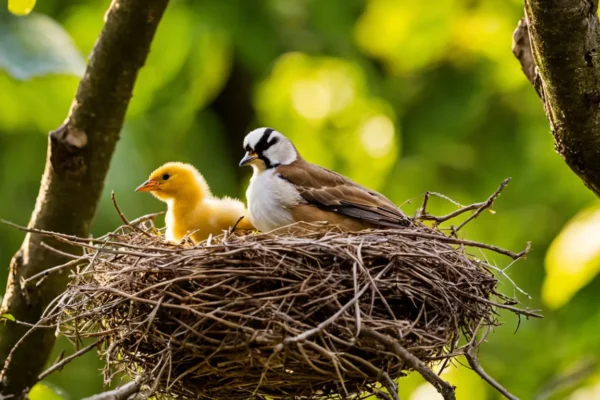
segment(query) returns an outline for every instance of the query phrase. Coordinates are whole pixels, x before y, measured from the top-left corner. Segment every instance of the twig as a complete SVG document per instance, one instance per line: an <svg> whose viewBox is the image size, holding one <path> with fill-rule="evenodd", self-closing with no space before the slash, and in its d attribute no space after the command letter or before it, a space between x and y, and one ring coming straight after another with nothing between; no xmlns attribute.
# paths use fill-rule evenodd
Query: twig
<svg viewBox="0 0 600 400"><path fill-rule="evenodd" d="M481 366L476 358L473 353L474 347L470 345L465 352L464 355L468 362L470 367L484 380L509 400L520 400L513 395L488 374L484 370Z"/></svg>
<svg viewBox="0 0 600 400"><path fill-rule="evenodd" d="M131 222L132 225L137 225L149 220L150 220L154 221L157 216L160 216L166 214L166 211L162 211L160 212L144 215L133 220Z"/></svg>
<svg viewBox="0 0 600 400"><path fill-rule="evenodd" d="M38 376L38 380L42 380L49 375L54 372L63 368L67 364L77 358L91 350L99 344L105 340L105 338L101 338L93 343L83 348L71 355L63 359L59 362L53 365Z"/></svg>
<svg viewBox="0 0 600 400"><path fill-rule="evenodd" d="M91 396L83 399L84 400L126 400L131 396L139 392L141 387L141 381L132 381L115 389Z"/></svg>
<svg viewBox="0 0 600 400"><path fill-rule="evenodd" d="M434 239L443 242L462 245L469 247L481 248L493 251L499 254L505 255L513 259L519 259L524 257L531 249L531 243L527 242L526 248L522 251L518 253L513 252L496 246L469 240L450 237L443 235L431 234L418 232L397 230L394 233L399 235L416 237Z"/></svg>
<svg viewBox="0 0 600 400"><path fill-rule="evenodd" d="M337 320L346 310L356 303L359 299L370 286L370 283L366 283L363 287L354 297L343 306L334 314L326 320L317 325L315 328L305 331L300 334L293 337L289 337L284 339L283 343L288 344L303 341L320 332L328 326Z"/></svg>
<svg viewBox="0 0 600 400"><path fill-rule="evenodd" d="M496 307L504 309L509 310L518 315L522 315L530 317L543 318L543 315L538 313L534 310L532 311L525 309L520 309L516 307L506 304L499 303L486 299L482 298L466 292L462 292L461 294L467 297L475 298L479 301L489 304Z"/></svg>
<svg viewBox="0 0 600 400"><path fill-rule="evenodd" d="M446 215L438 217L428 214L426 209L429 192L427 192L422 206L416 218L420 220L429 220L434 221L437 226L464 213L472 210L476 210L471 216L464 221L456 228L452 229L453 235L457 232L469 222L476 218L484 210L490 208L510 181L510 178L506 178L500 185L498 188L486 201L469 205Z"/></svg>
<svg viewBox="0 0 600 400"><path fill-rule="evenodd" d="M288 344L297 342L305 340L312 336L321 331L332 323L336 321L348 308L355 304L364 293L371 285L370 281L349 301L334 314L326 320L322 322L314 328L304 332L294 337L291 337L284 339L283 343ZM389 265L381 271L374 279L374 281L378 280L382 274L389 269Z"/></svg>
<svg viewBox="0 0 600 400"><path fill-rule="evenodd" d="M429 368L420 360L397 342L382 334L371 329L363 329L362 336L369 337L378 341L399 357L411 368L419 372L423 377L426 380L435 387L445 400L455 400L455 388L447 382L442 379Z"/></svg>
<svg viewBox="0 0 600 400"><path fill-rule="evenodd" d="M386 400L395 400L387 393L382 391L382 390L375 388L373 388L375 396L379 399ZM363 397L356 396L356 398L361 398Z"/></svg>
<svg viewBox="0 0 600 400"><path fill-rule="evenodd" d="M141 233L148 237L152 236L147 232L139 227L139 226L131 224L124 214L122 212L120 208L117 203L115 194L114 190L112 191L111 192L111 200L113 204L113 205L124 224Z"/></svg>
<svg viewBox="0 0 600 400"><path fill-rule="evenodd" d="M86 260L82 258L77 258L66 263L47 269L28 278L23 280L23 286L24 286L35 280L39 278L43 278L47 277L51 273L75 266L75 265L83 263Z"/></svg>
<svg viewBox="0 0 600 400"><path fill-rule="evenodd" d="M500 185L496 191L482 204L477 209L472 215L460 224L457 228L453 229L453 233L455 234L463 227L468 223L474 219L482 212L487 209L491 208L494 202L500 195L504 188L509 184L510 178L506 178Z"/></svg>
<svg viewBox="0 0 600 400"><path fill-rule="evenodd" d="M430 195L430 191L426 191L424 195L423 201L421 206L417 211L414 216L413 219L417 220L424 216L428 214L426 210Z"/></svg>
<svg viewBox="0 0 600 400"><path fill-rule="evenodd" d="M441 198L455 205L461 209L465 206L447 196L440 193L431 191L427 191L423 196L423 202L420 208L416 212L413 219L420 219L420 216L424 215L428 215L427 210L428 201L431 195Z"/></svg>
<svg viewBox="0 0 600 400"><path fill-rule="evenodd" d="M383 372L382 375L384 379L383 380L382 384L388 391L393 400L400 400L398 392L398 388L396 384L386 372Z"/></svg>
<svg viewBox="0 0 600 400"><path fill-rule="evenodd" d="M358 300L357 300L355 304L355 313L356 327L356 331L355 335L358 337L360 335L361 325L361 315L360 304ZM357 268L357 264L355 261L353 264L353 271L354 289L355 295L358 294L358 289L359 285L358 283Z"/></svg>
<svg viewBox="0 0 600 400"><path fill-rule="evenodd" d="M231 235L237 228L237 227L239 224L245 217L243 214L235 223L232 227L230 227L228 231L228 235Z"/></svg>

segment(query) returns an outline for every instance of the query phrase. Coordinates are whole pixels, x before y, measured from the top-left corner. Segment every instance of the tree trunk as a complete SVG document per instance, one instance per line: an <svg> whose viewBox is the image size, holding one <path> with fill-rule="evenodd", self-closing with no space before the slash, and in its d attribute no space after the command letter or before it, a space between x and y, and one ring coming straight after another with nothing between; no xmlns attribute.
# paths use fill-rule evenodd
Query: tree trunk
<svg viewBox="0 0 600 400"><path fill-rule="evenodd" d="M600 61L597 56L598 42L600 38L600 30L597 12L598 4L597 0L525 0L525 19L520 22L514 35L513 51L521 63L523 70L535 87L542 100L555 142L555 147L570 167L596 195L600 195Z"/></svg>
<svg viewBox="0 0 600 400"><path fill-rule="evenodd" d="M169 0L113 0L105 19L106 23L95 46L67 118L61 127L49 134L46 164L35 208L29 226L41 229L82 236L87 236L101 195L112 155L119 137L138 71L146 60L152 39ZM65 252L74 252L74 249L52 240L28 233L20 249L11 261L9 277L1 313L10 313L19 321L36 323L49 303L66 288L67 273L50 275L39 287L32 285L23 286L22 280L51 267L66 262L68 258L44 247L41 242ZM54 331L50 329L41 329L28 336L16 349L11 359L7 359L11 350L29 328L8 321L0 326L0 359L5 368L1 383L2 395L22 396L34 384L49 355L55 340Z"/></svg>

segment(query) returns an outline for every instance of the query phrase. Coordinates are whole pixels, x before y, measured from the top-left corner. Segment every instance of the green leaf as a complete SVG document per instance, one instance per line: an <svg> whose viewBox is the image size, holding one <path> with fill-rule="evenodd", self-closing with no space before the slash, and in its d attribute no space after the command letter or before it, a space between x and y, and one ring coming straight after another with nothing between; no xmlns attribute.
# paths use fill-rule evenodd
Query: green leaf
<svg viewBox="0 0 600 400"><path fill-rule="evenodd" d="M34 14L24 17L17 17L6 14L0 14L0 68L5 69L14 79L26 80L33 77L51 74L64 74L82 76L85 66L84 60L68 34L57 22L50 18L39 14Z"/></svg>
<svg viewBox="0 0 600 400"><path fill-rule="evenodd" d="M9 11L16 15L26 15L30 13L33 9L37 0L8 0L8 7Z"/></svg>
<svg viewBox="0 0 600 400"><path fill-rule="evenodd" d="M549 247L545 261L546 275L542 288L542 297L546 305L553 309L557 309L567 304L576 293L593 280L600 272L600 237L597 233L600 228L600 207L594 206L580 212L567 224Z"/></svg>
<svg viewBox="0 0 600 400"><path fill-rule="evenodd" d="M8 313L5 313L0 315L0 319L6 319L11 321L16 322L16 320L14 316L12 314Z"/></svg>
<svg viewBox="0 0 600 400"><path fill-rule="evenodd" d="M63 400L68 399L68 395L61 389L54 385L50 385L46 383L38 383L29 391L28 398L31 400Z"/></svg>

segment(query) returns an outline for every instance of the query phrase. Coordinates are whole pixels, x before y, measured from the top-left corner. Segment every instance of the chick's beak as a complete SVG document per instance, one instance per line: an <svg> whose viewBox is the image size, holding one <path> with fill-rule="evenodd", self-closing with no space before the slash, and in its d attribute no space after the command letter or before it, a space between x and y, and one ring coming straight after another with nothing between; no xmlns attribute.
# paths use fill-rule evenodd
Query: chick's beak
<svg viewBox="0 0 600 400"><path fill-rule="evenodd" d="M250 164L250 163L258 158L258 155L254 152L246 152L245 156L242 159L239 164L240 167L243 166Z"/></svg>
<svg viewBox="0 0 600 400"><path fill-rule="evenodd" d="M148 180L136 188L136 192L150 192L156 190L159 186L159 182L154 180Z"/></svg>

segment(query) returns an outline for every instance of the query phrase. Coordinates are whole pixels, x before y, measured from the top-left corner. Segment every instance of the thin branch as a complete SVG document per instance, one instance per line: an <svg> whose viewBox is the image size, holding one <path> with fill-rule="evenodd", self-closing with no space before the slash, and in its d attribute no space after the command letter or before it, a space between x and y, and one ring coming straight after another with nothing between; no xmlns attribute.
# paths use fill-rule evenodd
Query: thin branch
<svg viewBox="0 0 600 400"><path fill-rule="evenodd" d="M453 229L453 233L457 232L469 222L476 218L484 210L491 208L495 200L499 197L501 193L508 184L511 178L506 178L500 185L498 188L486 201L469 205L446 215L439 217L431 215L426 211L427 202L429 193L427 193L422 206L416 219L434 221L437 226L464 213L469 211L476 210L470 217L461 223L458 227Z"/></svg>
<svg viewBox="0 0 600 400"><path fill-rule="evenodd" d="M500 195L504 188L509 184L510 178L506 178L500 185L496 191L482 204L481 204L473 214L459 225L457 228L453 229L453 233L457 232L468 223L474 219L482 212L487 209L491 208L494 202Z"/></svg>
<svg viewBox="0 0 600 400"><path fill-rule="evenodd" d="M466 297L475 298L479 301L489 304L493 306L511 311L518 315L523 315L529 317L539 318L543 318L543 315L538 313L537 310L520 309L511 305L507 304L498 303L488 299L482 298L467 292L460 293Z"/></svg>
<svg viewBox="0 0 600 400"><path fill-rule="evenodd" d="M465 352L464 355L468 362L470 367L484 380L509 400L520 400L512 394L488 374L485 371L481 366L473 353L474 349L474 346L469 346Z"/></svg>
<svg viewBox="0 0 600 400"><path fill-rule="evenodd" d="M436 374L424 363L397 342L382 334L371 329L363 329L362 336L369 337L378 341L404 361L408 366L421 374L425 380L432 384L445 400L455 400L455 388Z"/></svg>
<svg viewBox="0 0 600 400"><path fill-rule="evenodd" d="M513 259L513 260L523 258L531 249L531 243L527 242L526 248L522 251L518 253L513 252L496 246L474 241L450 237L441 235L409 231L397 231L393 232L398 235L433 239L443 242L477 248L486 249L504 255Z"/></svg>
<svg viewBox="0 0 600 400"><path fill-rule="evenodd" d="M346 310L356 303L365 292L371 285L371 281L370 283L365 284L361 290L349 301L343 306L334 314L326 320L322 322L314 328L303 332L297 336L291 337L284 339L283 343L288 344L297 342L305 340L314 335L320 332L337 320ZM376 282L390 267L386 267L380 272L378 274L374 279Z"/></svg>
<svg viewBox="0 0 600 400"><path fill-rule="evenodd" d="M83 264L85 259L78 258L70 261L66 263L50 268L23 280L23 287L34 281L38 279L43 278L54 272L61 271L61 270L70 268L79 264Z"/></svg>
<svg viewBox="0 0 600 400"><path fill-rule="evenodd" d="M370 283L364 285L362 289L349 301L330 317L316 326L316 327L309 330L303 332L293 337L289 337L284 339L283 344L289 344L303 341L315 335L322 331L328 326L335 322L347 309L354 305L370 286Z"/></svg>
<svg viewBox="0 0 600 400"><path fill-rule="evenodd" d="M143 230L136 225L131 224L124 214L123 213L117 203L115 193L114 191L111 191L111 200L113 204L113 205L122 221L124 222L124 224L141 233L149 237L151 237L149 233Z"/></svg>
<svg viewBox="0 0 600 400"><path fill-rule="evenodd" d="M77 358L88 352L101 343L106 339L101 337L100 339L65 358L53 365L38 376L38 380L42 380L57 370L61 370L64 366L72 361Z"/></svg>
<svg viewBox="0 0 600 400"><path fill-rule="evenodd" d="M382 384L388 391L390 396L392 397L392 400L400 400L400 398L398 392L398 387L396 384L386 372L383 372L382 376L384 377Z"/></svg>
<svg viewBox="0 0 600 400"><path fill-rule="evenodd" d="M137 381L133 381L124 385L112 390L91 396L83 399L84 400L126 400L131 396L139 392L141 388L141 382Z"/></svg>

